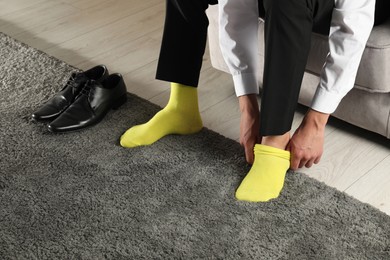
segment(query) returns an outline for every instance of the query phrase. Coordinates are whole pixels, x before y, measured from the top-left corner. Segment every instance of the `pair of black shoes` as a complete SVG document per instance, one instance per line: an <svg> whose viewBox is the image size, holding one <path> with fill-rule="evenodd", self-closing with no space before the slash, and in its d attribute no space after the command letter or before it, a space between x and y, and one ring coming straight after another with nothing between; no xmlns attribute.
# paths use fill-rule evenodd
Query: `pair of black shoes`
<svg viewBox="0 0 390 260"><path fill-rule="evenodd" d="M77 73L73 73L67 83L60 92L57 93L32 115L33 120L40 121L52 121L48 126L49 131L54 132L65 132L79 130L99 123L104 117L110 109L117 109L127 101L127 90L123 79L121 75L116 73L109 75L108 69L104 65L100 65L83 72Z"/></svg>

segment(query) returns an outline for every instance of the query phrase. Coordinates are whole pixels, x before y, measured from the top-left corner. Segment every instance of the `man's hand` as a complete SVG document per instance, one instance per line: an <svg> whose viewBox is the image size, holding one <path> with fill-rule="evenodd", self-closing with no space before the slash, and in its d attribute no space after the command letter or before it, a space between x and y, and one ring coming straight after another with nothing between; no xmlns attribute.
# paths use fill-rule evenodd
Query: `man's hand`
<svg viewBox="0 0 390 260"><path fill-rule="evenodd" d="M239 96L239 102L241 114L240 125L240 144L245 148L246 161L251 164L253 163L254 159L254 148L255 144L260 142L259 131L259 108L256 94L248 94L250 95Z"/></svg>
<svg viewBox="0 0 390 260"><path fill-rule="evenodd" d="M304 118L301 124L296 131L292 137L286 149L291 151L291 162L290 169L296 170L305 166L309 169L313 164L317 164L320 160L323 152L324 136L325 127L329 116L328 114L321 113L310 109Z"/></svg>

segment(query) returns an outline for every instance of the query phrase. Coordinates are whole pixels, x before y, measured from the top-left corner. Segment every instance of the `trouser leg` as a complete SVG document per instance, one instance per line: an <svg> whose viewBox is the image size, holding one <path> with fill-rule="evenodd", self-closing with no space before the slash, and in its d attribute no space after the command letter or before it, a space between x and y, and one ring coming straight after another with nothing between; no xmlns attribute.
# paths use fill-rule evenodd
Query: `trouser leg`
<svg viewBox="0 0 390 260"><path fill-rule="evenodd" d="M299 93L310 47L311 34L316 25L322 29L326 27L329 32L331 15L334 5L334 0L260 0L259 5L263 4L265 16L265 57L263 81L263 89L261 106L260 125L260 135L264 136L275 135L281 135L289 131L291 127L295 109L298 102Z"/></svg>
<svg viewBox="0 0 390 260"><path fill-rule="evenodd" d="M375 20L375 25L378 25L384 22L388 19L390 18L390 12L389 14L390 6L390 1L388 0L376 0Z"/></svg>
<svg viewBox="0 0 390 260"><path fill-rule="evenodd" d="M202 58L205 50L207 35L208 19L205 12L209 4L216 4L218 0L167 0L165 24L162 42L158 64L156 78L162 80L179 83L190 86L196 87L198 84L199 76L202 63Z"/></svg>

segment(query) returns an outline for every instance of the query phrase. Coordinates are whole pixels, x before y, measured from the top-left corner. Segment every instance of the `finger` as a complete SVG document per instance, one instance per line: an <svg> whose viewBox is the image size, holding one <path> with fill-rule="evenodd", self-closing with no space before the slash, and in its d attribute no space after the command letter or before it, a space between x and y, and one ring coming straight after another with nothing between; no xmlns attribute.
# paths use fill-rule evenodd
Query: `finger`
<svg viewBox="0 0 390 260"><path fill-rule="evenodd" d="M318 164L320 162L321 158L321 156L317 157L314 161L315 164Z"/></svg>
<svg viewBox="0 0 390 260"><path fill-rule="evenodd" d="M300 161L297 157L296 159L292 153L291 158L290 168L293 170L297 170L299 165Z"/></svg>
<svg viewBox="0 0 390 260"><path fill-rule="evenodd" d="M310 160L305 164L305 167L309 168L312 167L313 163L314 165L314 159Z"/></svg>
<svg viewBox="0 0 390 260"><path fill-rule="evenodd" d="M247 146L245 147L245 151L246 159L247 163L252 164L253 164L254 158L254 153L253 148L254 147L250 148Z"/></svg>
<svg viewBox="0 0 390 260"><path fill-rule="evenodd" d="M289 141L286 147L286 151L290 151L290 146L291 148L290 143Z"/></svg>
<svg viewBox="0 0 390 260"><path fill-rule="evenodd" d="M308 161L304 160L301 160L299 163L299 168L303 168L305 166Z"/></svg>

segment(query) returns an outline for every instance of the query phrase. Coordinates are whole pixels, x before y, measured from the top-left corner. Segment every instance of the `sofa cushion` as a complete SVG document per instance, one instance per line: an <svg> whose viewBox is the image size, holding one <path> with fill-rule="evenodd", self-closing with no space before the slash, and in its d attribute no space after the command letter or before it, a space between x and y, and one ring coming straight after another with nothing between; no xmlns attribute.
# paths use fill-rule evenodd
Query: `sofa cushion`
<svg viewBox="0 0 390 260"><path fill-rule="evenodd" d="M390 92L390 19L388 19L386 23L374 27L366 46L358 72L355 84L355 88L361 89L369 92L378 93L386 93ZM312 46L306 69L311 72L316 74L320 74L324 62L329 49L328 46L328 38L325 36L317 34L313 34L312 39Z"/></svg>

